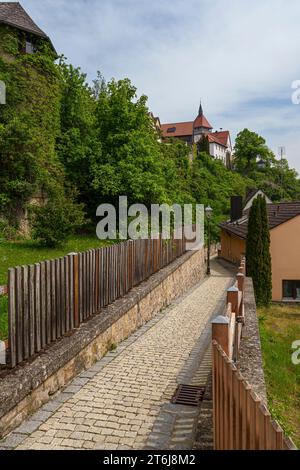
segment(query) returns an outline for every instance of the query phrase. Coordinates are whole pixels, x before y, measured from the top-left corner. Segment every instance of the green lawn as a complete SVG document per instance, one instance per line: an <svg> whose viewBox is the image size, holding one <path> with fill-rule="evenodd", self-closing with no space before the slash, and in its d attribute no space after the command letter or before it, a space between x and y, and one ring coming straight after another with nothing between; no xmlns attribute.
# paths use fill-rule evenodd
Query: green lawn
<svg viewBox="0 0 300 470"><path fill-rule="evenodd" d="M293 342L300 339L300 305L280 305L274 304L269 308L263 308L259 309L259 317L265 376L267 389L269 407L272 414L279 422L287 434L291 436L297 446L300 447L300 365L293 365L291 358L294 351L291 346Z"/></svg>
<svg viewBox="0 0 300 470"><path fill-rule="evenodd" d="M108 244L108 241L99 240L96 236L86 235L84 236L76 236L70 238L62 247L53 249L41 247L36 243L32 241L16 241L12 242L0 240L0 285L4 285L7 284L7 272L9 267L31 264L45 260L60 257L72 252L79 252L94 248L100 247ZM3 339L7 338L7 297L2 296L0 299L0 339Z"/></svg>

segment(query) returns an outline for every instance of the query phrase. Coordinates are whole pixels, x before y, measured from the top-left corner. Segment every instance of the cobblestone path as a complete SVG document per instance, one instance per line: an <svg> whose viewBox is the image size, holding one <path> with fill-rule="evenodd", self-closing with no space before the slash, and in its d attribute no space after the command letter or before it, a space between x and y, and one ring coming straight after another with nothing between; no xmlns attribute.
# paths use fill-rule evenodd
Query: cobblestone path
<svg viewBox="0 0 300 470"><path fill-rule="evenodd" d="M201 334L224 295L232 274L213 260L211 277L206 279L152 320L125 341L121 343L115 351L109 353L88 370L82 373L67 387L39 410L29 421L25 422L1 443L2 448L33 449L138 449L145 447L162 406L168 403L177 385L177 380Z"/></svg>

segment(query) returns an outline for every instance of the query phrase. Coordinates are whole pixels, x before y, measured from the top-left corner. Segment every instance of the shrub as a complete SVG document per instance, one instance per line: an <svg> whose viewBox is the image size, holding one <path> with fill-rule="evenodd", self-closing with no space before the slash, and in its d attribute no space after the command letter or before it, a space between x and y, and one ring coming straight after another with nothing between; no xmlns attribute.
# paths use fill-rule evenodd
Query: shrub
<svg viewBox="0 0 300 470"><path fill-rule="evenodd" d="M75 230L83 225L84 221L84 215L82 205L74 204L73 202L63 197L50 200L43 206L35 206L30 209L31 215L32 237L43 245L50 247L55 247L61 245Z"/></svg>

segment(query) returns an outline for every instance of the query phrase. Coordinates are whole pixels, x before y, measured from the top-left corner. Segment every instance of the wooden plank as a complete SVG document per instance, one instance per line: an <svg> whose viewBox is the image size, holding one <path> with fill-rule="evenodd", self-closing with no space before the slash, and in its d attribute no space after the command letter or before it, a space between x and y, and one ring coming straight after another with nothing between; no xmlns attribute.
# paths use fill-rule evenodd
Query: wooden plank
<svg viewBox="0 0 300 470"><path fill-rule="evenodd" d="M99 282L100 280L99 294L100 310L104 307L105 301L104 303L105 288L104 290L105 285L104 278L105 274L104 270L104 266L105 258L104 260L105 254L105 250L102 248L99 253L99 259L100 263L99 272Z"/></svg>
<svg viewBox="0 0 300 470"><path fill-rule="evenodd" d="M34 295L35 287L35 270L33 265L30 265L28 269L29 269L29 279L28 283L29 295L29 354L30 356L34 355L35 351L35 299Z"/></svg>
<svg viewBox="0 0 300 470"><path fill-rule="evenodd" d="M16 366L17 362L17 354L16 323L16 287L15 283L16 279L16 273L14 268L10 268L8 271L8 312L9 334L9 344L10 354L9 363L12 368Z"/></svg>
<svg viewBox="0 0 300 470"><path fill-rule="evenodd" d="M40 351L42 346L41 335L41 305L40 284L40 264L36 262L35 267L35 327L36 339L36 343L35 347L37 353Z"/></svg>
<svg viewBox="0 0 300 470"><path fill-rule="evenodd" d="M59 338L61 337L61 325L62 321L61 302L61 285L60 264L60 259L55 259L55 272L56 292L56 337Z"/></svg>
<svg viewBox="0 0 300 470"><path fill-rule="evenodd" d="M50 262L51 272L51 325L52 337L52 341L55 341L57 338L57 333L56 306L56 273L55 260L51 260Z"/></svg>
<svg viewBox="0 0 300 470"><path fill-rule="evenodd" d="M228 377L228 384L229 406L229 430L228 428L229 434L229 443L228 441L229 446L229 450L234 450L234 432L235 428L234 413L235 408L234 407L234 397L233 374L233 370L234 366L233 366L230 361L227 365Z"/></svg>
<svg viewBox="0 0 300 470"><path fill-rule="evenodd" d="M214 450L218 450L218 436L217 432L218 426L217 428L218 410L218 403L217 398L218 394L217 390L218 376L218 370L217 363L218 365L217 356L217 352L216 343L217 342L213 341L212 348L212 383L213 405L213 434L214 446Z"/></svg>
<svg viewBox="0 0 300 470"><path fill-rule="evenodd" d="M60 301L61 323L61 335L63 336L66 332L66 289L65 268L65 261L64 257L60 259Z"/></svg>
<svg viewBox="0 0 300 470"><path fill-rule="evenodd" d="M86 314L85 319L89 318L90 314L90 301L91 297L90 288L91 284L90 279L90 273L91 275L90 268L90 253L88 250L86 253L85 251L86 265Z"/></svg>
<svg viewBox="0 0 300 470"><path fill-rule="evenodd" d="M30 335L29 328L29 302L28 279L28 266L22 266L22 284L23 282L22 289L23 311L23 356L24 360L28 359L29 355L29 333Z"/></svg>
<svg viewBox="0 0 300 470"><path fill-rule="evenodd" d="M76 264L76 279L78 284L77 287L76 295L78 296L78 303L77 308L78 318L76 318L75 327L77 329L79 325L82 320L83 316L84 303L83 294L83 287L84 283L83 278L83 255L84 254L80 253L77 255L77 259L76 263L75 262L75 256L74 259L74 273L75 273L75 268L75 264ZM75 274L74 277L75 279Z"/></svg>
<svg viewBox="0 0 300 470"><path fill-rule="evenodd" d="M47 335L46 336L46 340L47 344L50 344L52 339L52 307L51 300L52 296L51 287L51 262L47 260L45 263L46 273L46 331Z"/></svg>
<svg viewBox="0 0 300 470"><path fill-rule="evenodd" d="M100 273L100 250L98 249L96 250L95 251L95 313L99 313L100 307L99 297L100 283L99 275Z"/></svg>
<svg viewBox="0 0 300 470"><path fill-rule="evenodd" d="M93 279L92 272L92 267L91 250L87 250L89 251L86 253L87 259L87 270L88 274L87 283L87 318L88 318L93 314L92 303L92 277Z"/></svg>
<svg viewBox="0 0 300 470"><path fill-rule="evenodd" d="M92 274L92 315L94 315L95 314L97 310L96 301L96 254L94 249L91 250L91 254Z"/></svg>
<svg viewBox="0 0 300 470"><path fill-rule="evenodd" d="M74 327L74 256L78 256L76 255L70 255L68 256L69 262L69 299L70 305L69 303L70 311L70 329L71 331Z"/></svg>
<svg viewBox="0 0 300 470"><path fill-rule="evenodd" d="M81 254L82 265L82 269L80 273L81 278L82 290L82 311L80 317L80 322L82 322L85 320L87 313L87 260L86 251Z"/></svg>
<svg viewBox="0 0 300 470"><path fill-rule="evenodd" d="M223 359L223 363L224 385L224 446L227 451L229 448L229 428L230 424L229 419L229 385L228 381L229 377L228 370L228 363L229 361L225 353L223 351L222 355Z"/></svg>
<svg viewBox="0 0 300 470"><path fill-rule="evenodd" d="M108 302L108 249L109 248L105 247L103 253L103 305L106 306L107 306Z"/></svg>
<svg viewBox="0 0 300 470"><path fill-rule="evenodd" d="M19 363L23 361L23 306L22 283L22 268L17 266L16 271L16 326L17 348L17 362Z"/></svg>
<svg viewBox="0 0 300 470"><path fill-rule="evenodd" d="M80 323L79 304L79 255L77 254L73 256L73 295L74 317L74 328L78 328Z"/></svg>
<svg viewBox="0 0 300 470"><path fill-rule="evenodd" d="M40 264L40 286L41 308L41 347L44 349L47 343L46 332L47 327L46 320L46 267L44 262L43 262L41 263Z"/></svg>
<svg viewBox="0 0 300 470"><path fill-rule="evenodd" d="M114 302L115 298L115 251L114 246L111 246L111 257L110 276L110 282L111 288L110 290L111 294L110 303Z"/></svg>
<svg viewBox="0 0 300 470"><path fill-rule="evenodd" d="M219 380L219 448L220 450L224 449L224 387L223 366L223 358L221 354L221 350L219 346L218 348L218 358Z"/></svg>
<svg viewBox="0 0 300 470"><path fill-rule="evenodd" d="M112 271L113 273L112 266L112 247L110 246L108 250L108 282L109 280L108 287L108 291L109 295L108 300L108 304L111 304L112 300Z"/></svg>
<svg viewBox="0 0 300 470"><path fill-rule="evenodd" d="M69 332L71 330L70 323L70 271L70 257L65 255L64 260L64 269L65 289L65 332Z"/></svg>

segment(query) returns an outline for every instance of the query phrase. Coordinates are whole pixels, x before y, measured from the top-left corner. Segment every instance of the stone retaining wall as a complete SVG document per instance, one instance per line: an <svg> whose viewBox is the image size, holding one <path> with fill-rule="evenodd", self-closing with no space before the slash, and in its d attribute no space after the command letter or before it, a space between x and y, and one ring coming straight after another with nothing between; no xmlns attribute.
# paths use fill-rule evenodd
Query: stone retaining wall
<svg viewBox="0 0 300 470"><path fill-rule="evenodd" d="M258 320L252 278L247 277L245 280L244 307L245 311L245 324L243 328L238 361L238 367L241 373L264 403L267 404L267 397L263 366L262 354Z"/></svg>
<svg viewBox="0 0 300 470"><path fill-rule="evenodd" d="M205 256L204 249L196 252L188 252L168 266L132 290L124 297L118 300L67 336L56 342L29 363L17 367L0 378L0 438L7 434L41 406L48 401L50 396L54 394L79 373L101 358L113 345L125 339L173 301L202 279L205 275Z"/></svg>

